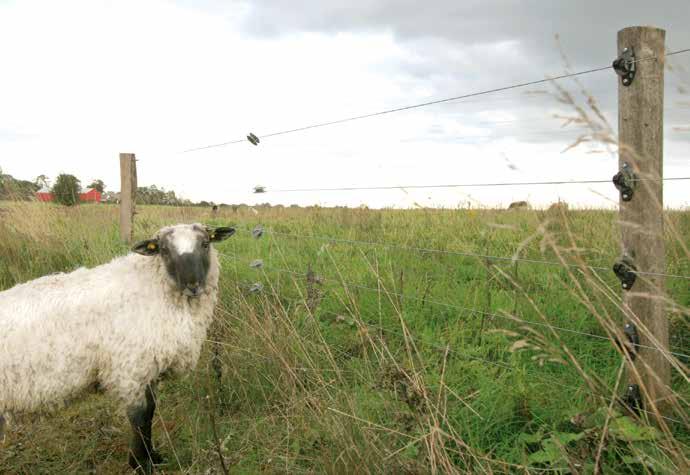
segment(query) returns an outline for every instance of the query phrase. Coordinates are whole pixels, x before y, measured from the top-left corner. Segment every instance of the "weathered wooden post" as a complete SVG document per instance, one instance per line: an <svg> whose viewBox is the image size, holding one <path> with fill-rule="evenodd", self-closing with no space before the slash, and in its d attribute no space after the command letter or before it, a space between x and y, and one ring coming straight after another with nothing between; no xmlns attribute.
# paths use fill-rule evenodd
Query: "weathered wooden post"
<svg viewBox="0 0 690 475"><path fill-rule="evenodd" d="M628 369L627 405L635 410L642 409L648 413L665 415L670 407L670 364L665 354L669 349L668 321L661 295L665 288L665 254L663 207L663 120L665 31L654 27L629 27L618 32L618 58L613 66L620 76L618 93L619 105L619 171L614 180L620 191L620 217L623 257L615 269L623 284L623 303L630 315L625 331L631 341L639 342L639 346L630 346L633 350ZM637 272L656 273L638 275Z"/></svg>
<svg viewBox="0 0 690 475"><path fill-rule="evenodd" d="M137 185L136 163L135 154L127 153L120 153L120 173L121 177L120 200L120 236L123 241L131 244L133 231L133 219L135 211L135 204Z"/></svg>

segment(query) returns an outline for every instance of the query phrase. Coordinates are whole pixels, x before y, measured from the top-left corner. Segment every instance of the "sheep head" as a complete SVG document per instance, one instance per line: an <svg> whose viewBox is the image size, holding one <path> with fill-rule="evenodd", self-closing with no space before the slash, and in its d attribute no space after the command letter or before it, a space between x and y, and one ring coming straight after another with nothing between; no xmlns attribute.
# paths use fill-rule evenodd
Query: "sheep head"
<svg viewBox="0 0 690 475"><path fill-rule="evenodd" d="M223 241L235 233L235 229L231 227L210 227L198 224L169 226L160 230L154 238L138 242L132 249L133 252L146 256L159 257L163 262L169 278L183 294L189 297L197 297L203 292L210 264L210 243Z"/></svg>

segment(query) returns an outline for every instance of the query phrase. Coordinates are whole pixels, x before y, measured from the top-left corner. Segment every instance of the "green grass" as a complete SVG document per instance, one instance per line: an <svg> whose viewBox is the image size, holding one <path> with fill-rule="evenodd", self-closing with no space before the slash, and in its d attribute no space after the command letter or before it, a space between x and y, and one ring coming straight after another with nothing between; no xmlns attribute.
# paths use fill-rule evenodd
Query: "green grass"
<svg viewBox="0 0 690 475"><path fill-rule="evenodd" d="M497 256L501 255L609 267L620 252L617 215L607 211L388 210L312 209L223 209L217 217L203 208L140 207L136 220L135 237L143 239L164 224L195 221L238 225L239 233L216 248L222 253L221 297L204 355L195 374L161 384L154 438L169 462L162 470L167 473L204 473L210 466L219 474L219 450L232 473L452 473L523 473L555 468L576 473L591 471L605 431L600 473L681 473L688 468L690 433L681 421L644 433L644 422L615 416L608 422L603 410L628 382L624 375L615 390L622 358L612 342L580 333L607 337L605 326L622 327L619 284L612 273L522 262L494 261L458 254L411 250L418 248ZM52 272L97 265L128 251L118 240L117 207L82 206L71 209L28 203L0 203L0 289ZM1 473L122 473L126 465L127 424L108 399L92 396L46 418L21 420L10 430L0 454ZM669 273L689 275L690 212L668 212L667 260ZM670 313L672 349L687 354L690 344L688 281L669 279L666 293L678 306ZM685 366L673 374L673 388L680 398L690 399ZM212 349L217 352L223 371L221 385L214 378ZM687 404L674 405L670 417L687 420ZM263 238L253 239L250 231L258 223L267 228ZM389 246L333 241L322 237L384 243ZM264 284L262 293L247 291L255 281ZM249 263L261 258L265 266L254 270ZM574 330L553 332L541 323Z"/></svg>

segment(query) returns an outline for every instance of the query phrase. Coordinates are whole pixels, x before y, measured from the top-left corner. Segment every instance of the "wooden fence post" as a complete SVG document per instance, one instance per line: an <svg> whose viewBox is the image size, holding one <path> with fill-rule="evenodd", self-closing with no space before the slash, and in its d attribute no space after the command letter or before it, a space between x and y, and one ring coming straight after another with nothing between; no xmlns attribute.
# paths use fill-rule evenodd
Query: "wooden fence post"
<svg viewBox="0 0 690 475"><path fill-rule="evenodd" d="M626 48L635 56L633 79L622 76L618 88L619 110L619 165L631 170L639 181L634 181L632 197L621 194L619 219L621 228L623 253L628 256L638 272L665 274L665 257L663 203L663 120L665 31L654 27L630 27L619 31L617 37L619 59ZM623 291L623 303L640 339L635 358L628 367L629 393L639 392L642 408L649 413L666 414L670 407L670 364L665 354L669 349L668 320L662 299L665 287L664 275L639 274L631 288Z"/></svg>
<svg viewBox="0 0 690 475"><path fill-rule="evenodd" d="M137 185L136 162L135 155L130 153L120 153L120 173L121 177L120 200L120 236L123 241L129 244L132 240L133 230L133 219L135 211L135 204Z"/></svg>

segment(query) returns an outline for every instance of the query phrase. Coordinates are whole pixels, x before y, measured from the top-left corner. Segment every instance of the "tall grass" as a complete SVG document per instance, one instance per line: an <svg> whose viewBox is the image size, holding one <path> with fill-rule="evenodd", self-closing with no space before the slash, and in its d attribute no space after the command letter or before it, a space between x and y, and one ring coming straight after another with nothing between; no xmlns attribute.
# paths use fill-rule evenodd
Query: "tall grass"
<svg viewBox="0 0 690 475"><path fill-rule="evenodd" d="M655 421L653 415L625 416L618 400L627 382L621 350L612 341L624 322L618 282L611 272L592 271L581 264L609 267L619 253L617 214L595 210L508 211L492 210L385 210L258 208L222 209L217 216L198 208L140 207L134 233L142 239L167 223L197 221L238 225L238 235L216 247L222 255L221 297L199 370L184 379L164 383L159 392L159 410L154 429L158 445L167 457L166 474L221 472L221 460L231 473L534 473L559 471L565 473L684 473L689 468L688 371L684 357L672 357L674 400L668 420ZM0 289L49 273L103 263L127 250L118 240L116 207L83 206L67 209L44 204L0 202ZM126 424L107 399L91 397L49 418L19 422L0 451L0 473L121 473L126 453ZM669 279L666 300L672 325L672 351L688 354L690 291L685 280ZM668 212L668 273L690 275L688 242L678 238L690 233L690 212ZM527 258L571 264L575 267L485 259L457 253ZM250 232L258 224L266 229L258 240ZM257 281L264 286L260 293L250 290ZM260 268L249 266L257 258L264 262Z"/></svg>
<svg viewBox="0 0 690 475"><path fill-rule="evenodd" d="M136 217L135 236L141 239L170 223L195 221L238 226L238 235L218 246L222 266L220 302L198 370L186 378L162 383L154 429L155 441L168 460L163 473L686 473L690 472L690 386L687 355L690 351L690 290L686 279L668 279L663 299L671 325L672 400L666 418L659 419L650 405L639 416L625 412L619 401L628 381L623 350L615 343L629 314L621 303L620 285L611 272L591 269L587 265L609 268L619 254L619 225L616 212L558 207L547 211L455 210L389 210L300 208L222 208L218 214L199 208L140 206ZM118 239L117 207L88 205L65 208L44 203L0 202L0 290L45 274L104 263L128 250ZM109 400L87 395L84 400L51 416L17 420L0 449L0 473L122 473L126 461L128 426ZM595 99L575 77L576 94L554 84L554 97L573 113L554 117L584 128L585 134L567 148L595 143L614 156L618 139ZM690 276L690 211L665 211L667 273ZM547 265L519 260L496 260L480 256L500 256L553 262ZM675 64L672 70L687 86L687 72ZM260 239L253 238L251 230L259 224L267 229Z"/></svg>

